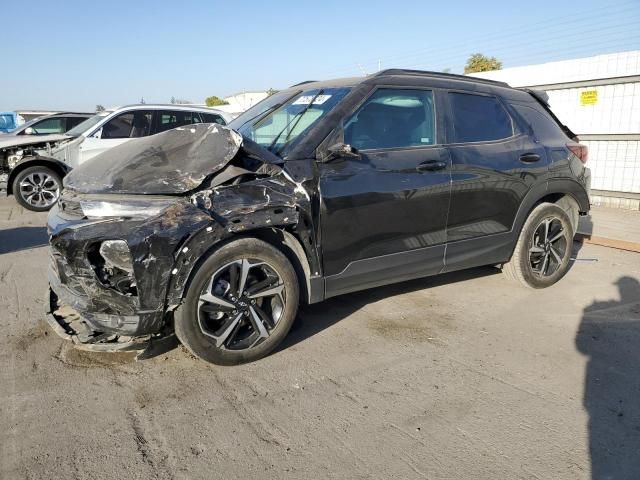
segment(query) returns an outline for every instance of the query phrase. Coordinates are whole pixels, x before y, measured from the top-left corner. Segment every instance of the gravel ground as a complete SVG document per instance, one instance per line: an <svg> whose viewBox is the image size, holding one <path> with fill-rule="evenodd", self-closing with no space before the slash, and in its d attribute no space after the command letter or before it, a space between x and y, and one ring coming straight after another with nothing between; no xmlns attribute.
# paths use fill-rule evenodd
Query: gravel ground
<svg viewBox="0 0 640 480"><path fill-rule="evenodd" d="M278 352L256 363L235 367L214 367L192 357L181 347L151 359L137 362L128 354L80 353L48 331L42 320L47 263L45 216L24 211L10 199L0 199L0 323L5 333L0 340L0 479L155 479L268 478L529 479L640 478L640 377L638 373L640 326L640 255L586 244L562 283L543 291L532 291L510 284L492 269L483 268L346 295L304 309L285 344Z"/></svg>

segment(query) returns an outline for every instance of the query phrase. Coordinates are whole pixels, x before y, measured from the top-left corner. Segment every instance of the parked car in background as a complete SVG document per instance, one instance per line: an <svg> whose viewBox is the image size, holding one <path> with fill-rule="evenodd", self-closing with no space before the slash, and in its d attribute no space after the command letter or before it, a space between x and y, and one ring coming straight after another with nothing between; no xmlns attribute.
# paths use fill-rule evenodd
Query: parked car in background
<svg viewBox="0 0 640 480"><path fill-rule="evenodd" d="M61 112L53 114L39 117L29 121L8 132L8 135L16 136L27 135L38 135L61 134L65 133L95 114L91 113ZM8 136L2 136L1 138L4 142L9 140Z"/></svg>
<svg viewBox="0 0 640 480"><path fill-rule="evenodd" d="M15 112L0 112L0 134L9 132L17 128L21 125L25 123L24 118Z"/></svg>
<svg viewBox="0 0 640 480"><path fill-rule="evenodd" d="M409 279L485 265L499 266L508 277L530 288L545 288L559 281L568 270L578 218L590 210L587 148L554 116L543 93L511 88L504 83L449 74L390 69L367 77L298 84L273 95L235 119L227 128L198 125L131 141L81 165L69 175L60 201L49 214L48 227L51 248L49 322L62 336L89 350L141 349L157 339L174 333L192 353L212 363L233 364L255 360L274 350L291 329L300 302L315 303L334 296Z"/></svg>
<svg viewBox="0 0 640 480"><path fill-rule="evenodd" d="M62 185L62 178L72 169L98 154L134 138L144 137L182 126L203 123L214 123L225 125L231 119L224 113L210 108L185 105L132 105L97 113L63 134L38 135L28 134L8 137L0 136L0 188L6 188L8 195L12 194L21 205L28 209L36 211L46 211L57 201Z"/></svg>

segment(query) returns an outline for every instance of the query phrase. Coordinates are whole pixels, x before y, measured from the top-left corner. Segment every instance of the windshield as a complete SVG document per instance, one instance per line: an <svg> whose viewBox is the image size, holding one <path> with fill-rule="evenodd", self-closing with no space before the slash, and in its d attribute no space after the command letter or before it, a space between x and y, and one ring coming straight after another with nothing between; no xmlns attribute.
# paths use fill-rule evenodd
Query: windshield
<svg viewBox="0 0 640 480"><path fill-rule="evenodd" d="M68 131L66 134L73 137L77 137L81 135L89 130L98 123L111 113L106 111L95 115L89 118Z"/></svg>
<svg viewBox="0 0 640 480"><path fill-rule="evenodd" d="M279 156L284 157L295 141L302 133L307 131L336 106L351 89L340 87L299 91L292 95L291 91L275 94L253 107L231 122L229 126L235 129L245 136Z"/></svg>

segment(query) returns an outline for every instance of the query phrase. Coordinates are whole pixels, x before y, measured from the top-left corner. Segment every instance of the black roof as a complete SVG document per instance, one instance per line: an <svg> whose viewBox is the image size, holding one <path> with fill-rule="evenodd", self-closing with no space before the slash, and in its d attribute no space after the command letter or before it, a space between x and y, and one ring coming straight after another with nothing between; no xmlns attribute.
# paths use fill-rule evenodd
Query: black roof
<svg viewBox="0 0 640 480"><path fill-rule="evenodd" d="M482 83L505 87L509 87L508 83L493 80L463 75L440 72L425 71L406 69L387 69L378 72L372 75L373 77L394 76L416 76L443 79L449 79L463 81Z"/></svg>
<svg viewBox="0 0 640 480"><path fill-rule="evenodd" d="M386 78L395 77L402 77L416 80L420 78L437 80L445 82L449 80L457 82L466 82L469 84L484 85L496 87L511 88L508 83L481 78L449 73L404 69L386 69L367 76L334 79L318 81L308 80L292 85L289 89L307 85L320 88L325 87L351 86L362 83L378 83Z"/></svg>

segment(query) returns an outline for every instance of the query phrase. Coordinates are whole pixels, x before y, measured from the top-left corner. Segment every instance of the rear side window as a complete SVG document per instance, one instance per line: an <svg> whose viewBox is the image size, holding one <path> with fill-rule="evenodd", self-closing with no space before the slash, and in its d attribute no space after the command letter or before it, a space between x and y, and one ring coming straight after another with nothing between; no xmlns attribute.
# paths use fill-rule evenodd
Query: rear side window
<svg viewBox="0 0 640 480"><path fill-rule="evenodd" d="M394 148L402 148L433 145L435 141L435 124L433 96L432 92L427 90L379 89L371 96L345 124L344 131L345 142L360 150Z"/></svg>
<svg viewBox="0 0 640 480"><path fill-rule="evenodd" d="M86 120L88 118L78 117L67 117L66 122L66 129L67 131L75 127Z"/></svg>
<svg viewBox="0 0 640 480"><path fill-rule="evenodd" d="M453 92L449 92L449 97L453 114L454 130L453 143L481 142L499 140L511 137L514 133L511 119L500 102L495 97Z"/></svg>
<svg viewBox="0 0 640 480"><path fill-rule="evenodd" d="M158 111L156 114L157 121L155 133L159 133L178 127L198 123L202 123L200 116L197 112L181 111Z"/></svg>
<svg viewBox="0 0 640 480"><path fill-rule="evenodd" d="M547 114L543 114L534 108L518 104L510 104L523 119L533 130L534 134L539 141L544 142L555 139L562 139L566 137L564 133L553 118Z"/></svg>
<svg viewBox="0 0 640 480"><path fill-rule="evenodd" d="M209 113L201 113L202 118L204 123L216 123L222 125L226 125L226 123L222 117L218 115Z"/></svg>

